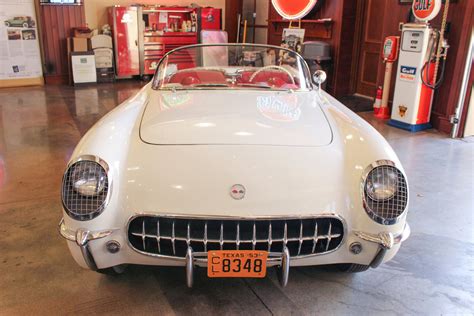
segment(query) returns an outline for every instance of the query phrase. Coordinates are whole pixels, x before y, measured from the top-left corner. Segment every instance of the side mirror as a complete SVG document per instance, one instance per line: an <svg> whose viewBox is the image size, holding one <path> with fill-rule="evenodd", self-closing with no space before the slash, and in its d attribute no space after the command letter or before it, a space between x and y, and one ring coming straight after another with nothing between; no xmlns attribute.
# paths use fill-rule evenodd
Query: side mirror
<svg viewBox="0 0 474 316"><path fill-rule="evenodd" d="M312 80L313 78L313 82L319 86L326 81L327 77L327 75L325 71L321 70L317 70L313 75Z"/></svg>

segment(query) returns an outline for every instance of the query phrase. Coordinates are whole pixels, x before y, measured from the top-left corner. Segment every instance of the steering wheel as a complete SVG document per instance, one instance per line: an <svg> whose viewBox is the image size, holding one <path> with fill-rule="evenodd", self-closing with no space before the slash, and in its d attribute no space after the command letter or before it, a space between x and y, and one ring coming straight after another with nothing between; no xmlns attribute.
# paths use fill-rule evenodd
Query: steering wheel
<svg viewBox="0 0 474 316"><path fill-rule="evenodd" d="M270 69L276 69L281 71L287 74L290 79L291 79L291 83L295 85L296 84L294 79L292 75L288 70L283 67L276 65L270 65L268 66L262 67L262 68L254 72L251 76L249 80L249 84L250 83L254 80L257 75L263 71Z"/></svg>

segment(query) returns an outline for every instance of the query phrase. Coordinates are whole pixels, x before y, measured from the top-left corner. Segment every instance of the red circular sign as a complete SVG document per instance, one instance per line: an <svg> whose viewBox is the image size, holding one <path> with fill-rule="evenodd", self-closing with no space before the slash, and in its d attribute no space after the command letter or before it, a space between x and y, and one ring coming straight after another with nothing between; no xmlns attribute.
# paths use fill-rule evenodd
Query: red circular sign
<svg viewBox="0 0 474 316"><path fill-rule="evenodd" d="M292 20L301 19L311 11L319 0L272 0L272 3L279 15L286 19Z"/></svg>
<svg viewBox="0 0 474 316"><path fill-rule="evenodd" d="M412 9L414 16L419 20L424 21L428 21L434 18L439 12L441 8L441 0L414 0L413 2Z"/></svg>

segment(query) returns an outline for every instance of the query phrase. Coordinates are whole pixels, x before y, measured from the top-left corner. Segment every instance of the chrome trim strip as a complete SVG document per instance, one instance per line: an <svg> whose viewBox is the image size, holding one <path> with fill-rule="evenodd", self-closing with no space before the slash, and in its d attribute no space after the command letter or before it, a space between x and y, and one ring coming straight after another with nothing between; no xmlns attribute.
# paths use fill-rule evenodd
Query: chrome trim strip
<svg viewBox="0 0 474 316"><path fill-rule="evenodd" d="M58 230L61 236L67 240L76 242L80 246L89 241L104 238L108 236L118 229L110 229L98 231L89 231L82 229L75 231L71 230L65 225L64 218L62 218L58 226ZM78 232L82 232L79 236L86 236L78 239Z"/></svg>
<svg viewBox="0 0 474 316"><path fill-rule="evenodd" d="M410 196L409 191L409 186L408 181L406 175L396 164L396 163L390 160L378 160L375 161L365 168L362 174L360 186L360 193L362 200L362 204L366 214L374 221L382 225L393 225L399 222L402 217L406 214L408 209ZM366 203L365 186L366 181L369 174L373 169L381 166L390 166L398 169L402 174L404 178L406 184L407 196L407 201L405 209L401 212L399 216L388 221L388 224L382 222L381 217L376 214L368 207Z"/></svg>
<svg viewBox="0 0 474 316"><path fill-rule="evenodd" d="M64 219L62 218L58 226L58 231L61 236L67 240L75 242L76 240L76 232L67 228L64 222Z"/></svg>
<svg viewBox="0 0 474 316"><path fill-rule="evenodd" d="M325 255L339 250L345 242L347 237L347 225L344 219L340 215L332 213L320 214L315 215L293 216L284 217L274 216L243 217L239 216L228 216L198 215L171 214L141 213L137 213L130 217L126 226L127 240L127 244L131 249L140 254L156 258L172 260L180 262L184 262L186 258L150 253L136 249L131 243L128 235L130 223L136 218L145 216L156 217L190 219L198 219L202 220L206 219L219 220L284 220L328 218L334 218L341 221L343 228L343 237L339 245L335 248L329 251L321 253L314 253L306 255L294 256L292 260L309 258L321 255ZM203 241L205 253L207 253L207 242L215 242L219 243L221 239L215 240L207 239L207 224L206 222L204 232L205 234L204 239L200 239L197 241ZM286 241L285 246L288 241L299 241L299 238L292 238L288 239L285 233L285 238L281 240L272 240L273 242L278 241ZM186 238L175 237L175 240L186 241ZM312 237L306 237L302 240L314 240L314 236ZM230 242L235 243L237 240L223 240L223 242ZM328 235L322 235L320 239L327 239ZM268 240L256 240L256 242L268 242ZM339 233L330 237L335 238L339 237ZM169 239L169 237L160 236L161 239ZM147 235L145 237L155 237L157 236ZM242 239L238 239L239 243L241 243ZM190 240L195 241L192 237ZM195 257L198 253L194 253Z"/></svg>
<svg viewBox="0 0 474 316"><path fill-rule="evenodd" d="M391 233L386 232L382 232L378 234L374 234L358 231L354 231L354 235L366 241L376 243L385 248L390 249L395 245L403 242L410 236L411 232L410 226L406 223L402 232L394 235Z"/></svg>

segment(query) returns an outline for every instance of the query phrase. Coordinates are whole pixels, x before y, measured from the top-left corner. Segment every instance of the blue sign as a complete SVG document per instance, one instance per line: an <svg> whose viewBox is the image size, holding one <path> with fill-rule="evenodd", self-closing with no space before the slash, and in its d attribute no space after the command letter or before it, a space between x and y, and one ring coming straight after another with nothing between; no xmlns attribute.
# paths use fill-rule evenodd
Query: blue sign
<svg viewBox="0 0 474 316"><path fill-rule="evenodd" d="M400 70L402 74L410 75L414 75L416 74L416 70L417 70L415 67L401 66L401 69Z"/></svg>

